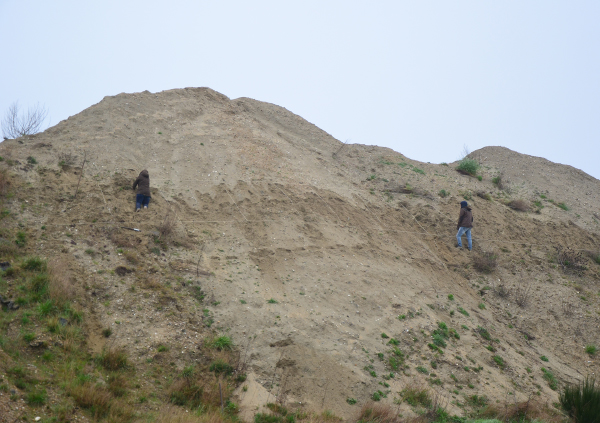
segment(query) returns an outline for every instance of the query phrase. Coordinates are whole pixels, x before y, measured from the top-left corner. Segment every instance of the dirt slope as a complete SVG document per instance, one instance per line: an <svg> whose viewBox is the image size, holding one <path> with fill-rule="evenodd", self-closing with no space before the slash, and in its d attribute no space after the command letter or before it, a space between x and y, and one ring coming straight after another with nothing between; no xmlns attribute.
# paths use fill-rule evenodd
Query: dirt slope
<svg viewBox="0 0 600 423"><path fill-rule="evenodd" d="M346 418L358 407L345 401L350 397L364 403L379 390L390 403L405 386L429 385L444 398L452 412L462 414L471 395L486 395L492 401L537 395L551 403L557 398L540 368L548 368L561 383L575 381L598 370L596 359L585 353L584 346L599 343L599 266L585 253L586 270L578 277L556 265L556 245L599 253L599 181L576 169L498 147L487 147L471 154L482 163L481 180L455 172L456 163L437 165L413 161L385 147L346 145L282 107L245 98L232 100L207 88L190 88L153 94L148 92L112 96L38 135L0 143L0 154L15 165L8 167L21 189L5 206L16 216L10 225L24 224L31 241L26 248L32 253L72 261L95 323L89 334L89 348L99 352L106 341L99 333L103 327L115 327L115 342L124 345L139 364L154 356L157 344L172 344L172 361L181 369L199 359L194 350L209 329L232 337L247 365L247 389L237 391L243 414L249 420L259 405L276 400L309 410L328 409ZM474 252L456 249L454 236L460 201L468 197L475 214ZM153 194L149 210L134 214L130 185L141 169L149 169ZM439 321L456 331L437 352L428 346ZM480 273L472 264L484 251L497 254L497 268L491 273ZM173 223L173 244L164 252L154 240L165 221ZM505 204L519 198L532 208L527 212L515 211ZM77 197L73 199L85 154L86 160ZM398 408L407 416L414 411L404 402ZM153 284L168 285L170 292L152 289ZM504 190L491 181L501 174ZM117 247L136 255L131 261ZM394 339L403 355L393 354ZM120 275L113 271L120 265L127 269ZM27 164L27 157L35 157L36 165ZM139 233L120 228L141 228Z"/></svg>

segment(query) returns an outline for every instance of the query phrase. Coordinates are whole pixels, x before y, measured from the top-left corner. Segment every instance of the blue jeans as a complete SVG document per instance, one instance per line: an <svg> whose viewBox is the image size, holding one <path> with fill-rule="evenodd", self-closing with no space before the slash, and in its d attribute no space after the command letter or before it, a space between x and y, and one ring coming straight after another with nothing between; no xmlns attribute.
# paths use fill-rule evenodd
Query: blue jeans
<svg viewBox="0 0 600 423"><path fill-rule="evenodd" d="M151 198L150 196L146 196L142 194L137 194L136 197L136 209L140 209L143 206L148 206L149 203Z"/></svg>
<svg viewBox="0 0 600 423"><path fill-rule="evenodd" d="M457 240L458 247L462 247L462 245L461 238L463 234L466 234L468 243L468 249L471 250L472 248L471 228L464 227L460 227L456 236Z"/></svg>

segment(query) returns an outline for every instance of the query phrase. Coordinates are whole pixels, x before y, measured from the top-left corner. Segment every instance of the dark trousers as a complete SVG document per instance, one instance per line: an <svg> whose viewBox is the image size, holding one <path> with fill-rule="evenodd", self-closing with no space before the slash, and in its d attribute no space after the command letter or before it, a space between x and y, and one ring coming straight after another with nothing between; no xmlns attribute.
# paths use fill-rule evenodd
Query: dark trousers
<svg viewBox="0 0 600 423"><path fill-rule="evenodd" d="M136 209L140 209L143 206L148 206L149 203L151 198L150 196L146 196L142 194L137 194L136 197Z"/></svg>

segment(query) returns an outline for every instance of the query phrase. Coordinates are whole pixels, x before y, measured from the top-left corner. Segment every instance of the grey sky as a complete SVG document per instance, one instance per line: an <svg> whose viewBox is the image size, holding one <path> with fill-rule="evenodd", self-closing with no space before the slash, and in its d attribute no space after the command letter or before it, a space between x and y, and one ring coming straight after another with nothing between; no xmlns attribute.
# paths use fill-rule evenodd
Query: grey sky
<svg viewBox="0 0 600 423"><path fill-rule="evenodd" d="M53 125L101 100L105 96L123 92L156 91L193 86L208 86L232 98L250 97L284 106L343 141L390 147L413 159L435 163L456 161L465 144L472 150L492 144L574 166L600 179L600 145L600 1L364 1L123 1L54 1L0 0L0 37L2 48L0 71L0 114L16 99L23 107L40 101L49 108Z"/></svg>

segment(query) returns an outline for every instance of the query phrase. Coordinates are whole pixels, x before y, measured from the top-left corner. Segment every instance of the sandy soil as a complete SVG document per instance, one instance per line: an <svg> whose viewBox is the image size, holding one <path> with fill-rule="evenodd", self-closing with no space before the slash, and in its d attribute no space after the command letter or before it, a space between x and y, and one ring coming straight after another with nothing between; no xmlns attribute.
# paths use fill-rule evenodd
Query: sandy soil
<svg viewBox="0 0 600 423"><path fill-rule="evenodd" d="M125 345L140 364L155 354L157 344L173 345L171 356L178 369L201 358L194 352L209 330L232 336L248 369L247 391L237 391L243 416L249 420L258 407L275 400L309 410L328 409L345 418L380 390L391 403L406 386L431 386L456 414L468 395L486 395L494 401L538 395L552 404L558 397L543 378L540 367L549 368L561 382L573 382L598 371L598 362L583 351L586 344L599 344L599 266L586 256L587 269L582 277L566 273L553 262L556 244L599 253L599 181L576 169L498 147L487 147L471 154L482 163L482 180L455 172L456 163L438 165L413 161L390 149L360 145L346 145L282 107L245 98L232 100L207 88L190 88L153 94L148 92L112 96L38 135L0 143L0 156L20 163L9 168L23 185L11 207L36 241L27 247L38 254L69 260L92 316L89 347L98 352L106 342L99 330L109 326L115 329L114 342ZM468 197L475 215L474 252L455 249L456 222L462 198ZM131 184L141 169L149 170L153 192L150 210L134 214ZM152 234L166 221L172 221L179 246L157 253ZM427 347L440 321L459 333L440 354ZM497 253L498 267L490 275L474 271L473 260L484 251ZM405 355L405 368L393 371L389 364L392 337ZM533 208L528 212L514 211L505 203L520 198ZM528 302L523 308L514 301L526 291ZM500 175L506 187L501 191L491 180ZM487 328L493 341L484 340L477 328ZM405 402L397 407L407 416L414 412ZM77 198L75 194L84 156L86 160ZM136 260L129 260L118 248L136 253ZM502 370L492 358L499 355L507 365ZM128 270L121 276L113 271L120 265ZM26 165L28 156L36 157L37 165ZM169 294L152 284L169 285ZM358 405L347 404L347 398L358 399ZM534 200L545 206L535 212ZM564 201L569 211L555 206ZM121 227L140 228L139 233Z"/></svg>

